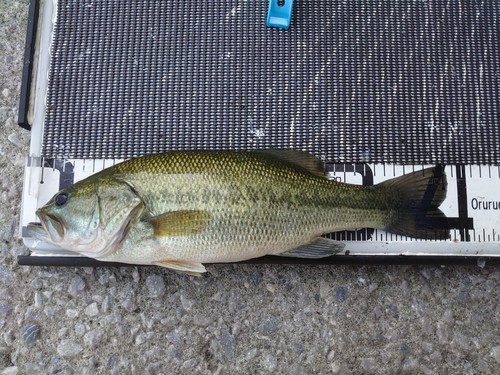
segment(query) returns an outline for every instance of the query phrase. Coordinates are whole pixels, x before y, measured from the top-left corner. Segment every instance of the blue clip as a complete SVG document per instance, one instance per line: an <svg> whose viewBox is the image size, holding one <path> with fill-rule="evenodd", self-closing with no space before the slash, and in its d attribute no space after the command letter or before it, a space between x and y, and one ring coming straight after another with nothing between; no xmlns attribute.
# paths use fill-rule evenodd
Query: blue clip
<svg viewBox="0 0 500 375"><path fill-rule="evenodd" d="M269 0L269 5L266 25L269 27L274 27L288 29L290 25L293 5L294 0Z"/></svg>

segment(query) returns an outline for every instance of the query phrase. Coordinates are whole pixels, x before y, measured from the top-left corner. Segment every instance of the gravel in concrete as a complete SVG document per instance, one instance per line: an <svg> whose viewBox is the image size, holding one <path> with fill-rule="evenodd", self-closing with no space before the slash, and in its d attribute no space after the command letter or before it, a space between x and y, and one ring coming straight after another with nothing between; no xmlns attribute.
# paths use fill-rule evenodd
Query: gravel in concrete
<svg viewBox="0 0 500 375"><path fill-rule="evenodd" d="M28 154L30 133L16 126L18 100L28 5L27 1L3 0L0 5L0 162L2 173L0 179L0 374L171 374L175 373L210 374L262 373L303 374L317 373L352 374L500 374L500 269L486 265L465 267L415 266L306 266L230 265L208 266L209 274L195 278L156 268L54 268L22 267L16 264L16 256L27 251L17 236L24 161Z"/></svg>

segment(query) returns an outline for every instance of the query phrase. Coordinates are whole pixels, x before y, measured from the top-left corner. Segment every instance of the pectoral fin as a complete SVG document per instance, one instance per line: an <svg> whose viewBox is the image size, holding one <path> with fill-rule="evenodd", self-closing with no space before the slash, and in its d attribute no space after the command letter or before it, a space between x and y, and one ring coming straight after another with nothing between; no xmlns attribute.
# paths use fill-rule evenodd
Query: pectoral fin
<svg viewBox="0 0 500 375"><path fill-rule="evenodd" d="M154 265L160 266L191 275L199 277L201 274L206 272L206 268L201 263L195 262L186 261L172 260L161 260L163 261L153 262Z"/></svg>
<svg viewBox="0 0 500 375"><path fill-rule="evenodd" d="M318 259L334 255L340 252L342 252L345 247L344 243L321 237L319 237L312 242L294 249L288 251L277 255L287 257L305 258L314 259Z"/></svg>
<svg viewBox="0 0 500 375"><path fill-rule="evenodd" d="M155 237L184 236L196 234L202 232L208 224L209 216L205 211L175 211L153 217L148 220L154 228L154 233Z"/></svg>

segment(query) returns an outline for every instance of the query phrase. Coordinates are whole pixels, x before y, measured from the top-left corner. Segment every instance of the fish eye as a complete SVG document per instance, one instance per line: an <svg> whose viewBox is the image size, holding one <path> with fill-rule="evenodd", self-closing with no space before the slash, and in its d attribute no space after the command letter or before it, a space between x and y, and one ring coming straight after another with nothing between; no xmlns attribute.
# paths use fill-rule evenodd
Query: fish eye
<svg viewBox="0 0 500 375"><path fill-rule="evenodd" d="M55 204L57 207L61 207L65 205L68 201L69 200L69 196L68 193L59 193L55 198Z"/></svg>

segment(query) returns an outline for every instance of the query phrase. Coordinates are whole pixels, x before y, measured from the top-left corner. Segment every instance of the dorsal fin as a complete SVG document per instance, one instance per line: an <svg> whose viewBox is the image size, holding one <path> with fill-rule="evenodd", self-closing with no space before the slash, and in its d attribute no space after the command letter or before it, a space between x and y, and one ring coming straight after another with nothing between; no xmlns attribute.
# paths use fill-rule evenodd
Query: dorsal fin
<svg viewBox="0 0 500 375"><path fill-rule="evenodd" d="M277 158L296 165L303 169L307 170L312 174L319 177L325 177L325 170L324 163L320 159L313 155L303 151L299 150L290 149L286 149L280 150L271 149L269 150L260 150L257 152L264 154Z"/></svg>

